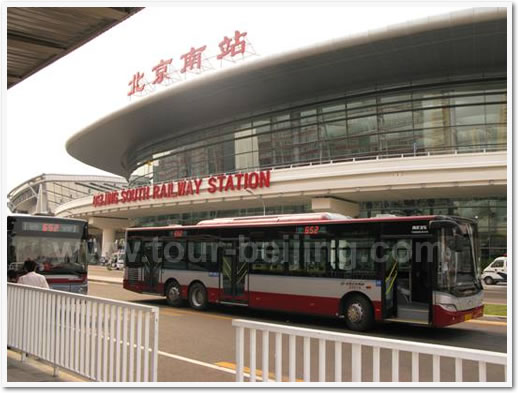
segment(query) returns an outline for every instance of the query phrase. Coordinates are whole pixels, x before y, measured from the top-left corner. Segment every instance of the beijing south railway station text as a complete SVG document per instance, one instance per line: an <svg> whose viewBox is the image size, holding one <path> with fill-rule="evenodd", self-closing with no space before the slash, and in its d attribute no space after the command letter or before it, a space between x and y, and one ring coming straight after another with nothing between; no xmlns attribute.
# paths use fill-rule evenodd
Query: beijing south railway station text
<svg viewBox="0 0 518 393"><path fill-rule="evenodd" d="M202 185L206 180L208 185L207 190L210 193L234 191L235 190L265 188L270 187L270 170L254 172L240 173L225 175L212 176L208 178L195 178L160 184L144 186L131 189L114 191L96 195L93 196L93 203L94 207L133 202L151 199L172 198L196 194L200 194Z"/></svg>

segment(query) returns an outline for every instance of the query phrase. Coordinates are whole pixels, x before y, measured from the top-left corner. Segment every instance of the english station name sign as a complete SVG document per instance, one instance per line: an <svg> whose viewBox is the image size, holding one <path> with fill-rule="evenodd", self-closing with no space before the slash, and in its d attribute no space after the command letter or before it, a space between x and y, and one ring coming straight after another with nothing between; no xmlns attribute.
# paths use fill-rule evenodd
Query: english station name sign
<svg viewBox="0 0 518 393"><path fill-rule="evenodd" d="M93 206L95 207L136 202L150 199L155 200L167 198L173 198L198 194L205 191L211 194L249 189L266 188L270 188L270 170L258 171L225 175L212 176L208 178L197 178L153 185L148 185L130 189L119 190L95 195L93 197ZM202 187L206 181L208 187Z"/></svg>

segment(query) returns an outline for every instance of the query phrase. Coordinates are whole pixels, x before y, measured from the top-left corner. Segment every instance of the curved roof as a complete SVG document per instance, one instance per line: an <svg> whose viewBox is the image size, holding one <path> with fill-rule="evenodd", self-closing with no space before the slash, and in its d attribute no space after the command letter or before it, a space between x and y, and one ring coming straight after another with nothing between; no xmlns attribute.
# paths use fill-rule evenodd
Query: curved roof
<svg viewBox="0 0 518 393"><path fill-rule="evenodd" d="M135 168L130 156L136 147L164 137L176 130L180 131L247 113L258 113L283 104L344 92L390 84L406 83L415 80L498 73L505 72L507 67L507 8L476 8L396 25L343 38L273 56L266 56L239 66L203 75L145 98L103 118L71 137L66 144L67 152L84 163L127 178Z"/></svg>
<svg viewBox="0 0 518 393"><path fill-rule="evenodd" d="M104 182L115 183L119 183L123 185L127 185L127 181L122 178L113 176L97 175L81 175L59 174L47 174L43 173L25 181L14 188L8 193L8 198L14 198L19 193L33 185L43 182L85 182L89 183L94 182L100 183Z"/></svg>
<svg viewBox="0 0 518 393"><path fill-rule="evenodd" d="M112 191L127 187L127 182L124 178L112 176L91 175L42 174L27 180L10 191L7 196L9 209L13 212L21 212L40 213L42 212L53 213L56 207L71 200L83 197L92 193Z"/></svg>

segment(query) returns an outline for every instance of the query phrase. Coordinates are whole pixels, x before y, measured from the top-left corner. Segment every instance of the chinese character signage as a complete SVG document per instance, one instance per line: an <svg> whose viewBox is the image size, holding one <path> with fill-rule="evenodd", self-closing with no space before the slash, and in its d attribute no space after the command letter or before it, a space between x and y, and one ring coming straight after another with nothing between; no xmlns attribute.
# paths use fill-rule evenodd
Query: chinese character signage
<svg viewBox="0 0 518 393"><path fill-rule="evenodd" d="M207 56L208 49L207 45L196 47L191 47L190 50L176 58L162 59L155 64L151 66L150 71L136 72L131 78L128 84L129 88L127 94L130 98L134 96L144 96L154 91L157 86L168 86L174 83L182 81L186 79L188 74L196 74L215 69L213 65L214 61L219 61L221 69L223 62L229 62L234 63L247 57L257 55L251 44L246 38L247 32L235 31L231 37L225 36L220 42L217 49L217 54L210 57Z"/></svg>
<svg viewBox="0 0 518 393"><path fill-rule="evenodd" d="M205 191L212 194L216 193L229 192L249 189L270 188L270 170L254 172L240 173L226 175L212 176L208 178L197 178L148 186L143 186L131 189L121 190L99 194L93 196L93 206L97 207L116 204L122 204L147 200L154 200L168 198L174 198L193 195L197 195ZM206 187L203 185L206 181Z"/></svg>

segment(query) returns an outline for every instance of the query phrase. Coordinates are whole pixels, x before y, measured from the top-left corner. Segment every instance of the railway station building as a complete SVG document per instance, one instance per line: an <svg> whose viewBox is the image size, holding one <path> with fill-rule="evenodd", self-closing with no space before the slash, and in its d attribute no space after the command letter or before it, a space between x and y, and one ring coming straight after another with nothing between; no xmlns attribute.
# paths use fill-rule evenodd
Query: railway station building
<svg viewBox="0 0 518 393"><path fill-rule="evenodd" d="M476 8L392 26L244 62L241 66L209 72L145 97L79 131L65 143L68 153L80 161L127 179L127 188L107 191L70 200L56 207L55 215L67 217L85 218L108 239L118 230L131 226L191 224L208 218L329 211L355 217L373 217L379 214L415 215L444 214L478 218L483 259L491 259L506 252L507 222L507 63L507 10L503 8Z"/></svg>

